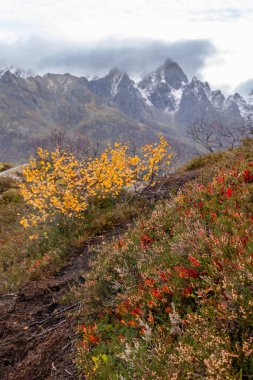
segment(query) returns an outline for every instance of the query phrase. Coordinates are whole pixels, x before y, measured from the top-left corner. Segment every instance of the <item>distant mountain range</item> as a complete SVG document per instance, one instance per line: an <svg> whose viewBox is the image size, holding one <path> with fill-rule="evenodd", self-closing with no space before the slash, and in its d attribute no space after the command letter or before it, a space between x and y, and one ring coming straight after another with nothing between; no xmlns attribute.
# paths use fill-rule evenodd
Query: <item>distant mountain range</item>
<svg viewBox="0 0 253 380"><path fill-rule="evenodd" d="M226 97L218 90L212 91L208 83L200 81L195 77L190 81L177 63L168 59L158 69L146 76L140 81L136 82L125 73L116 68L112 69L105 77L89 80L84 77L78 77L68 74L47 74L43 76L31 76L20 69L12 68L6 68L0 69L0 160L21 161L26 160L31 148L47 137L54 130L64 130L72 137L84 136L91 141L101 141L103 145L118 140L129 140L138 146L156 140L159 132L168 137L172 145L180 146L182 155L191 156L197 152L195 145L187 136L187 130L197 122L214 123L219 123L227 127L244 125L245 120L253 117L253 105L238 94Z"/></svg>

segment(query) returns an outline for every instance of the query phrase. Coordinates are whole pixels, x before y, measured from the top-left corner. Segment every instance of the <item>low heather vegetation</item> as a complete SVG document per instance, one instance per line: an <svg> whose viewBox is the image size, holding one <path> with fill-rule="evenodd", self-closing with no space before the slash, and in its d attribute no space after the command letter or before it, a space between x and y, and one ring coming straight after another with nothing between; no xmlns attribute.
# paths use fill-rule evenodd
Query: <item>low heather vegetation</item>
<svg viewBox="0 0 253 380"><path fill-rule="evenodd" d="M106 380L155 379L235 379L250 379L253 372L253 339L252 335L253 313L253 163L252 140L248 139L239 147L233 150L196 158L175 174L197 169L200 174L199 179L188 183L174 195L173 190L169 190L167 199L154 203L126 193L125 186L137 184L135 176L151 185L160 174L161 164L168 160L167 145L149 146L141 159L127 155L124 146L116 146L114 164L112 150L96 160L102 170L98 171L89 160L82 168L72 157L40 151L39 155L25 172L26 180L21 186L22 198L18 190L20 185L12 179L0 178L0 259L1 293L17 290L22 284L60 270L74 246L81 246L88 239L114 227L126 225L136 217L132 228L121 237L94 247L95 257L88 272L84 274L85 282L73 287L70 294L65 294L65 302L79 302L82 306L78 313L78 336L76 362L81 378ZM91 177L89 193L82 188L87 181L87 172ZM74 192L69 191L75 184L79 186ZM126 177L125 165L127 161L129 171Z"/></svg>
<svg viewBox="0 0 253 380"><path fill-rule="evenodd" d="M253 308L252 294L253 286L253 176L252 146L249 142L233 153L224 154L223 159L213 171L212 176L203 174L202 180L190 183L173 199L158 205L149 218L140 218L135 228L115 242L99 248L96 259L84 285L76 291L76 296L84 302L82 321L79 327L80 338L77 363L81 372L89 379L249 379L253 372L253 342L252 338Z"/></svg>

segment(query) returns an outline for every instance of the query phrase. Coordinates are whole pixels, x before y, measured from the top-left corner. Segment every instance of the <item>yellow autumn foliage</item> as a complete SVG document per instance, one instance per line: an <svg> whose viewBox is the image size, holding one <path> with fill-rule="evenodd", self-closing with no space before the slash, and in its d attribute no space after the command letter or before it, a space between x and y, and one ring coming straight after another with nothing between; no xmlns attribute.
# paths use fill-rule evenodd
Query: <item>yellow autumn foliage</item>
<svg viewBox="0 0 253 380"><path fill-rule="evenodd" d="M161 135L159 143L145 146L141 148L140 155L136 155L131 154L128 144L115 143L114 146L107 149L99 156L95 158L88 158L83 160L77 159L72 153L62 152L58 147L54 152L50 152L41 148L37 149L37 158L32 157L24 171L25 180L20 186L22 196L30 207L31 205L32 212L28 217L22 218L21 223L24 227L36 226L41 223L50 222L54 222L58 215L66 219L79 218L85 216L85 211L94 197L98 198L113 197L118 196L123 189L140 181L153 182L161 170L162 166L171 164L168 160L172 155L169 151L169 146L167 141Z"/></svg>

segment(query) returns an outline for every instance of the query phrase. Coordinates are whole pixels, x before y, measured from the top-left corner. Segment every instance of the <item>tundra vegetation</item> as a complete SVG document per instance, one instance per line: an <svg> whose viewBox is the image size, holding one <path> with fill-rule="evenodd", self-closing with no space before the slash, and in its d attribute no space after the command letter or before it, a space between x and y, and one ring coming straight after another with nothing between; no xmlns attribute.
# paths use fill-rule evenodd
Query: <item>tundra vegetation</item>
<svg viewBox="0 0 253 380"><path fill-rule="evenodd" d="M8 192L0 201L0 242L1 246L0 263L3 291L15 289L28 280L59 268L69 250L69 246L78 239L84 239L120 223L126 223L135 216L136 221L130 230L117 239L95 247L96 254L83 284L75 285L66 297L80 302L82 306L78 313L78 335L76 363L82 377L89 379L214 379L251 379L253 371L253 339L252 335L253 313L253 140L248 138L237 148L193 159L177 173L199 169L199 179L188 183L176 194L168 194L168 199L159 201L154 205L147 202L140 196L143 190L129 194L126 189L136 190L140 183L144 183L144 188L153 185L167 169L171 155L167 142L161 137L160 143L144 147L139 155L130 151L127 145L118 144L93 159L81 159L59 149L52 152L40 149L24 172L25 181L19 185L22 199L9 191L18 185L4 182L4 192Z"/></svg>
<svg viewBox="0 0 253 380"><path fill-rule="evenodd" d="M62 263L63 259L68 253L74 240L84 240L118 224L127 221L137 215L139 211L146 208L145 202L141 199L137 199L136 186L142 184L146 187L152 185L158 176L164 175L170 163L171 152L167 141L161 136L159 143L145 146L141 149L139 155L125 144L116 143L101 154L91 158L87 156L76 155L61 146L50 152L42 148L38 148L37 154L30 159L30 163L24 170L24 181L20 184L9 178L0 178L0 206L1 210L0 219L0 233L1 251L0 256L1 290L14 290L28 279L32 279L50 270L56 270ZM131 187L131 193L125 190ZM130 198L135 198L129 203Z"/></svg>
<svg viewBox="0 0 253 380"><path fill-rule="evenodd" d="M86 283L73 290L73 295L84 303L79 330L80 337L78 349L77 364L81 372L89 379L251 379L253 371L253 339L252 335L253 309L252 291L253 285L253 167L252 140L246 140L242 146L234 150L196 159L187 165L186 170L202 166L202 176L196 181L187 184L175 197L157 204L149 217L140 217L134 228L118 240L99 248L91 270L86 277Z"/></svg>

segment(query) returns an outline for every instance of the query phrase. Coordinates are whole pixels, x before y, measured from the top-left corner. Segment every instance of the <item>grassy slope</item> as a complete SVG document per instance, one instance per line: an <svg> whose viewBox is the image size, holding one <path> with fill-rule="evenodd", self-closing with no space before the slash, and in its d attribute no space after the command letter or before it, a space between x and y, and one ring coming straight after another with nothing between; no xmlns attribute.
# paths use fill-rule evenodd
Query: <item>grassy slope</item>
<svg viewBox="0 0 253 380"><path fill-rule="evenodd" d="M150 208L144 200L138 200L130 205L123 203L115 207L115 201L105 201L99 205L94 205L89 210L84 221L79 221L69 229L61 227L45 225L40 233L39 239L32 238L38 231L30 229L24 229L19 222L22 216L27 214L29 210L22 199L19 194L18 185L13 179L5 178L0 178L0 276L1 280L0 285L0 293L5 292L15 291L21 286L28 281L56 271L63 266L69 254L73 251L73 247L81 245L85 240L123 223L125 224L133 218L137 216L140 211Z"/></svg>
<svg viewBox="0 0 253 380"><path fill-rule="evenodd" d="M252 141L247 141L243 146L234 151L198 158L187 165L186 170L203 167L202 179L185 186L181 193L171 200L159 203L149 218L141 217L135 227L118 241L99 249L98 256L84 286L73 290L73 294L84 303L80 333L80 343L77 361L80 371L89 379L251 379L253 372L252 347L253 302L252 298L253 282L253 264L252 260L253 246L253 164Z"/></svg>
<svg viewBox="0 0 253 380"><path fill-rule="evenodd" d="M184 379L188 378L223 379L248 379L252 372L250 329L252 322L252 260L252 184L244 171L253 169L247 163L253 160L251 140L235 151L201 157L190 162L182 171L203 168L200 184L188 184L177 198L157 204L156 209L142 201L115 207L115 202L106 202L100 207L95 206L90 211L86 223L78 224L69 231L53 227L44 227L42 238L38 240L30 240L33 231L25 231L19 224L19 215L29 212L15 189L16 184L4 178L0 178L0 292L14 291L27 281L43 276L60 268L74 245L111 227L124 224L141 213L135 227L118 241L100 247L97 258L85 284L73 290L71 295L84 303L84 311L80 316L82 323L80 330L79 352L77 362L81 372L91 379L131 379ZM213 182L212 193L209 185L220 170L221 183Z"/></svg>

